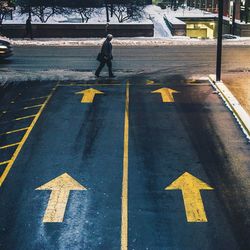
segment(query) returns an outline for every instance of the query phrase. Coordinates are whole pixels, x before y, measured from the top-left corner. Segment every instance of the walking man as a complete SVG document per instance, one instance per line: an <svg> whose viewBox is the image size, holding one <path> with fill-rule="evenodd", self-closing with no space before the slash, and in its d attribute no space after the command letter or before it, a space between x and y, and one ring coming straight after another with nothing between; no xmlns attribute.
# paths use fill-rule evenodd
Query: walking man
<svg viewBox="0 0 250 250"><path fill-rule="evenodd" d="M31 18L30 15L26 21L26 28L25 26L26 30L26 37L30 37L31 41L33 39L32 26L31 22Z"/></svg>
<svg viewBox="0 0 250 250"><path fill-rule="evenodd" d="M99 54L97 59L100 61L100 64L98 68L95 73L96 76L99 77L101 71L105 65L106 64L107 64L109 72L109 77L115 77L113 73L112 72L112 58L113 60L112 51L112 46L111 41L113 37L111 34L108 34L107 37L102 46L101 51Z"/></svg>

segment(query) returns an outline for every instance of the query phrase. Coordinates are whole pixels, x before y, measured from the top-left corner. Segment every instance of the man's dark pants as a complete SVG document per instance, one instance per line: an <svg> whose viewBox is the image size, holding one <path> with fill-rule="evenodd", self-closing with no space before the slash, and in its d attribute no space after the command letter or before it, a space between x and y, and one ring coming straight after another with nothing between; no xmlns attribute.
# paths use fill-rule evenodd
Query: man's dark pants
<svg viewBox="0 0 250 250"><path fill-rule="evenodd" d="M109 76L112 76L113 75L112 70L112 61L110 60L106 60L108 61L101 61L99 66L95 73L95 75L99 76L99 75L101 71L105 65L106 64L107 64L109 72Z"/></svg>

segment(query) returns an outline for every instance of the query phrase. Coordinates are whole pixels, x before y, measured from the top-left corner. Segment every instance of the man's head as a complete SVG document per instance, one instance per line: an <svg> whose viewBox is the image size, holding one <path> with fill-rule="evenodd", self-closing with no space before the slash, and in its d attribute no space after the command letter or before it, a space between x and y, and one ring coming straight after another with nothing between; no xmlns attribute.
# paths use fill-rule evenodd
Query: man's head
<svg viewBox="0 0 250 250"><path fill-rule="evenodd" d="M107 36L107 40L110 41L112 40L113 36L112 34L108 34Z"/></svg>

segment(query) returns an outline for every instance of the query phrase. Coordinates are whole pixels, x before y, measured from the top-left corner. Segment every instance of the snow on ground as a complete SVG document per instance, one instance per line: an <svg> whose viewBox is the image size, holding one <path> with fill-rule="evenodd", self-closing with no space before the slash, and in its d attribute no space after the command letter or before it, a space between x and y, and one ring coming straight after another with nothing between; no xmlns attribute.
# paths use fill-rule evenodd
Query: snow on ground
<svg viewBox="0 0 250 250"><path fill-rule="evenodd" d="M158 6L154 5L147 5L144 10L142 16L139 20L128 20L123 22L127 24L140 23L154 23L154 38L168 38L172 37L171 33L164 20L164 17L173 23L184 23L178 17L215 17L218 15L212 13L193 8L189 8L187 7L183 8L179 7L176 11L169 9L171 8L162 9ZM56 14L50 17L47 22L48 24L57 23L65 23L63 24L72 23L81 23L81 19L80 14L76 13L71 13L69 14ZM100 8L95 11L92 15L88 22L90 24L106 23L106 12L105 8ZM13 13L13 20L5 20L4 23L7 24L24 24L28 16L27 14L20 15L18 6ZM119 23L116 16L114 14L113 17L110 17L110 24L115 24ZM38 17L34 16L32 18L32 23L41 23Z"/></svg>
<svg viewBox="0 0 250 250"><path fill-rule="evenodd" d="M180 8L176 11L174 11L169 8L163 10L159 7L155 5L147 5L142 16L139 20L128 20L123 23L153 23L155 28L155 33L154 37L172 37L171 33L166 24L164 20L164 16L174 22L182 22L175 18L176 16L181 17L188 17L192 16L197 17L206 16L211 15L209 16L214 16L214 14L209 13L196 9L187 9L189 8L183 9ZM81 19L80 15L76 13L66 14L68 15L57 14L53 16L48 19L47 23L81 23ZM105 8L101 8L96 11L89 20L88 23L91 24L102 23L106 23L106 12ZM28 16L27 14L20 15L19 12L20 12L18 7L13 13L13 20L5 20L4 23L7 24L14 24L19 23L24 24ZM110 24L114 24L119 23L115 15L112 17L110 17ZM33 16L31 21L34 23L40 23L39 17Z"/></svg>
<svg viewBox="0 0 250 250"><path fill-rule="evenodd" d="M150 5L146 7L144 11L145 11L145 15L149 17L147 18L149 19L153 22L154 26L154 37L170 37L172 36L170 31L167 26L164 20L164 16L162 12L161 14L161 8L157 6L154 5Z"/></svg>
<svg viewBox="0 0 250 250"><path fill-rule="evenodd" d="M212 13L193 8L179 8L175 11L170 8L162 9L160 7L153 5L148 5L145 9L145 13L151 16L154 16L164 27L165 22L164 21L164 17L165 17L169 20L173 21L174 23L178 22L176 23L182 22L176 18L181 17L214 17L218 15Z"/></svg>
<svg viewBox="0 0 250 250"><path fill-rule="evenodd" d="M30 81L82 81L95 80L97 79L94 74L94 72L86 71L79 71L64 69L60 69L37 71L29 71L31 72L26 71L6 70L1 70L0 68L0 87L6 87L8 84L12 83ZM128 77L135 74L139 74L143 72L144 71L116 71L116 73L117 77L114 79L118 79L121 77ZM103 73L103 77L108 77L108 74L105 70ZM103 78L98 78L101 79Z"/></svg>
<svg viewBox="0 0 250 250"><path fill-rule="evenodd" d="M159 38L160 37L172 37L171 33L166 24L163 17L166 17L174 22L178 22L178 19L176 19L176 16L181 17L188 17L192 16L199 17L206 16L211 15L209 16L214 16L214 14L209 13L196 9L187 9L189 8L183 9L180 8L176 11L174 11L169 8L163 10L159 7L155 5L148 5L144 10L142 17L138 20L128 20L123 23L127 23L125 24L132 23L153 23L155 28L155 37ZM81 23L81 18L79 14L75 13L65 15L61 14L57 14L52 16L48 19L47 23ZM88 23L91 24L102 23L106 23L106 12L105 8L101 8L96 11L89 20ZM20 15L19 7L18 9L17 7L13 14L13 20L5 20L4 23L7 24L14 24L19 23L24 24L28 16L27 14ZM119 23L115 15L112 17L110 17L110 24L114 24ZM31 21L34 23L40 23L39 17L33 16Z"/></svg>
<svg viewBox="0 0 250 250"><path fill-rule="evenodd" d="M195 39L187 37L180 37L174 36L176 37L162 38L148 38L143 37L131 38L114 38L111 43L115 46L155 46L159 47L170 46L174 46L172 45L178 46L207 45L216 45L217 39ZM62 46L60 47L67 46L101 46L104 40L99 38L73 38L59 38L57 39L36 39L32 40L22 39L17 39L9 40L13 45L18 46ZM250 37L242 37L242 38L223 40L223 45L235 45L239 46L250 45Z"/></svg>
<svg viewBox="0 0 250 250"><path fill-rule="evenodd" d="M72 13L68 14L55 14L49 18L47 22L45 22L49 24L60 23L82 23L80 14L76 13ZM94 12L88 22L88 24L91 24L106 23L106 9L104 8L99 8L101 9L96 9L96 12ZM24 24L28 18L28 14L26 14L20 15L18 6L16 9L17 10L13 12L13 20L5 20L4 23L7 24L17 24L15 23ZM140 20L127 20L123 22L125 23L151 23L151 22L145 14L144 12ZM119 23L117 18L114 14L113 17L110 17L110 23L113 24ZM37 16L32 16L32 23L41 23L41 22Z"/></svg>
<svg viewBox="0 0 250 250"><path fill-rule="evenodd" d="M94 72L88 71L79 71L64 69L58 69L42 71L36 71L30 72L26 71L6 70L0 70L0 87L5 87L9 85L9 84L13 84L22 82L31 81L35 82L36 81L42 82L43 81L68 81L72 82L77 81L83 81L98 80L102 81L104 78L108 80L108 72L104 71L103 73L103 77L97 78L95 77ZM124 77L130 77L136 75L148 73L155 73L154 71L150 72L150 71L145 72L144 70L136 71L122 71L116 70L116 76L115 80L124 79ZM206 79L208 78L201 74L192 74L187 76L189 80Z"/></svg>
<svg viewBox="0 0 250 250"><path fill-rule="evenodd" d="M128 20L123 22L127 24L140 23L154 23L155 27L155 37L167 37L172 36L170 32L164 21L164 19L159 11L161 8L153 5L149 5L151 6L147 6L142 15L142 17L138 20ZM81 19L80 14L74 13L66 15L59 14L55 15L49 18L47 22L48 24L57 23L81 23ZM106 12L105 8L97 9L97 12L93 14L91 18L89 19L88 24L93 24L106 23ZM15 23L23 24L27 21L28 14L19 15L19 9L17 8L13 15L13 20L5 20L4 23L7 24L17 24ZM117 18L114 14L113 17L110 17L110 24L115 24L119 23ZM39 17L33 16L32 19L32 23L40 23Z"/></svg>
<svg viewBox="0 0 250 250"><path fill-rule="evenodd" d="M4 86L9 83L17 82L32 81L47 81L45 80L52 81L69 80L74 81L84 79L89 80L94 79L94 74L91 72L80 72L68 70L58 70L38 71L30 72L16 71L10 70L8 71L0 71L1 72L0 77L0 86Z"/></svg>
<svg viewBox="0 0 250 250"><path fill-rule="evenodd" d="M218 15L197 9L191 8L179 8L178 10L174 11L169 8L163 9L155 5L149 5L145 7L141 20L135 21L125 21L124 23L154 23L154 38L146 38L142 37L132 38L118 38L113 40L113 44L117 46L157 46L180 45L188 45L199 44L203 45L216 43L214 39L208 40L191 39L188 37L173 37L164 20L164 17L174 23L183 23L178 17L214 17ZM15 39L11 41L14 45L22 46L20 45L54 46L100 46L103 40L97 38L93 39L82 38L78 39L68 39L36 39L32 41L29 40ZM47 23L75 23L81 21L80 15L75 13L74 14L64 15L55 15L50 18ZM91 24L102 23L106 23L106 18L105 9L103 8L97 11L90 19L88 23ZM4 23L25 23L28 15L20 15L17 8L13 15L15 19L11 20L5 20ZM242 45L250 45L250 41L249 38L239 38L232 40L224 40L224 43L229 45L233 44ZM118 23L118 19L114 16L110 18L110 24ZM40 23L39 19L33 16L32 21L34 23Z"/></svg>

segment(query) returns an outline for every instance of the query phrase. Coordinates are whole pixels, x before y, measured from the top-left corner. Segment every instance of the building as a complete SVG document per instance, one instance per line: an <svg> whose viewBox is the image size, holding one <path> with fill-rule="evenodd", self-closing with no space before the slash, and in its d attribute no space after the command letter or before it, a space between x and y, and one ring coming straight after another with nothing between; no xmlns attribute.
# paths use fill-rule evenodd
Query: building
<svg viewBox="0 0 250 250"><path fill-rule="evenodd" d="M246 23L250 23L250 0L225 0L223 1L224 5L224 16L228 17L232 17L233 13L233 5L235 5L235 18ZM214 13L218 13L218 1L220 0L187 0L187 6L193 7L196 8Z"/></svg>

